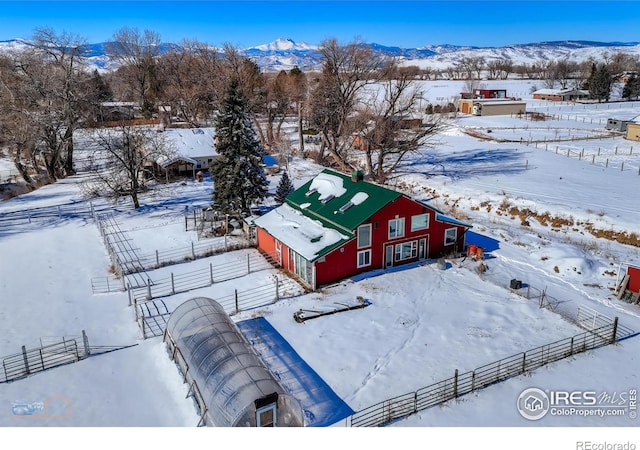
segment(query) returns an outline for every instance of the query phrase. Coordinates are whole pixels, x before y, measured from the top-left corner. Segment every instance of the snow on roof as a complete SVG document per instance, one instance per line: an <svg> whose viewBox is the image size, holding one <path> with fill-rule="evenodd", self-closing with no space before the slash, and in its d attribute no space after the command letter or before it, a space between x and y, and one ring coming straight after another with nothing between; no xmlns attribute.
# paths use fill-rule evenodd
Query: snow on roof
<svg viewBox="0 0 640 450"><path fill-rule="evenodd" d="M214 142L215 132L215 128L172 129L166 129L164 133L168 143L176 153L173 158L160 157L157 162L164 167L179 160L195 163L197 158L212 158L217 156Z"/></svg>
<svg viewBox="0 0 640 450"><path fill-rule="evenodd" d="M509 100L507 101L490 101L482 102L482 104L486 106L497 105L522 105L527 103L523 101L519 101ZM474 103L476 103L475 100Z"/></svg>
<svg viewBox="0 0 640 450"><path fill-rule="evenodd" d="M319 192L319 201L330 197L339 197L344 194L346 190L343 185L343 181L340 177L322 172L313 179L308 192Z"/></svg>
<svg viewBox="0 0 640 450"><path fill-rule="evenodd" d="M558 95L577 92L578 93L584 94L588 94L588 91L584 90L567 88L568 89L540 89L534 92L534 94Z"/></svg>
<svg viewBox="0 0 640 450"><path fill-rule="evenodd" d="M180 155L192 158L205 157L209 157L217 155L214 142L215 132L215 128L194 128L192 129L168 129L164 132L169 142L171 142Z"/></svg>
<svg viewBox="0 0 640 450"><path fill-rule="evenodd" d="M325 227L317 220L313 220L287 205L283 204L269 213L254 220L255 224L269 232L273 236L287 246L293 249L307 260L312 261L318 257L325 248L332 247L341 242L347 240L352 237L344 235L333 229Z"/></svg>
<svg viewBox="0 0 640 450"><path fill-rule="evenodd" d="M369 196L367 193L363 192L356 192L358 193L354 194L350 201L352 204L357 205L363 203Z"/></svg>

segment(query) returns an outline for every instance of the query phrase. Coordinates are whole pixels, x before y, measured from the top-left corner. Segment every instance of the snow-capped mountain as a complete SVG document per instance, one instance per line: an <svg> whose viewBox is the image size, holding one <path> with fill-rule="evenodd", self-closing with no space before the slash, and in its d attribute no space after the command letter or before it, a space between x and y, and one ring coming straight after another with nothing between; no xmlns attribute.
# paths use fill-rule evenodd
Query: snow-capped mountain
<svg viewBox="0 0 640 450"><path fill-rule="evenodd" d="M425 47L425 49L432 50L436 54L425 58L405 58L402 65L416 65L420 67L429 67L435 69L445 69L459 62L462 58L477 57L483 57L486 62L497 60L511 60L515 65L530 64L540 61L548 61L567 60L580 62L592 59L596 61L604 61L605 57L618 53L623 53L640 56L640 42L625 43L615 42L609 43L585 41L555 41L524 44L518 44L500 47L459 47L447 46Z"/></svg>
<svg viewBox="0 0 640 450"><path fill-rule="evenodd" d="M294 51L302 51L317 50L319 46L315 46L302 42L296 42L291 39L285 39L279 38L272 42L267 44L260 45L253 47L247 49L246 51L256 50L264 52Z"/></svg>
<svg viewBox="0 0 640 450"><path fill-rule="evenodd" d="M511 60L515 65L540 61L569 60L579 62L587 60L603 61L606 55L610 56L616 53L624 53L640 56L640 43L575 41L555 41L512 45L500 47L488 47L458 46L446 44L436 45L428 45L416 48L405 48L381 45L374 43L364 44L377 51L399 58L402 65L413 65L443 70L455 64L465 57L483 57L487 62L499 59ZM318 46L289 39L276 39L275 41L241 50L244 54L252 59L265 71L289 70L296 66L304 71L317 70L321 67L322 59ZM117 68L106 53L105 43L90 44L88 57L90 68L105 72ZM13 52L22 50L31 44L22 38L8 41L0 41L0 52ZM171 48L177 48L176 44L162 44L161 52L167 51Z"/></svg>

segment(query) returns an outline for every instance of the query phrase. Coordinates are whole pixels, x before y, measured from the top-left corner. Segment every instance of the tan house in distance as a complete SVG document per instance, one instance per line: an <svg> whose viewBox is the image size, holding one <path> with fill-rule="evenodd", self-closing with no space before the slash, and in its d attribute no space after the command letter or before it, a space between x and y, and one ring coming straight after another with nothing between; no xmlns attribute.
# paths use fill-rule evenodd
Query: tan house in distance
<svg viewBox="0 0 640 450"><path fill-rule="evenodd" d="M627 124L627 130L626 134L625 139L635 141L640 141L640 123L638 122L631 122Z"/></svg>
<svg viewBox="0 0 640 450"><path fill-rule="evenodd" d="M517 100L505 99L497 99L460 99L458 105L459 112L467 114L471 114L481 116L500 115L523 114L526 112L526 102Z"/></svg>

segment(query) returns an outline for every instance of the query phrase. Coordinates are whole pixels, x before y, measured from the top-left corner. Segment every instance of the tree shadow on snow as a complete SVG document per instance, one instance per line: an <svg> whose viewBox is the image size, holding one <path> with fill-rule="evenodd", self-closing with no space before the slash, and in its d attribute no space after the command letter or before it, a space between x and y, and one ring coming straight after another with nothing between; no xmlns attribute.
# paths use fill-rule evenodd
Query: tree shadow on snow
<svg viewBox="0 0 640 450"><path fill-rule="evenodd" d="M515 149L477 149L461 151L455 153L434 151L421 154L418 158L406 161L400 165L396 171L399 174L420 173L427 176L446 176L454 180L458 180L478 176L517 174L527 170L526 153L514 148Z"/></svg>

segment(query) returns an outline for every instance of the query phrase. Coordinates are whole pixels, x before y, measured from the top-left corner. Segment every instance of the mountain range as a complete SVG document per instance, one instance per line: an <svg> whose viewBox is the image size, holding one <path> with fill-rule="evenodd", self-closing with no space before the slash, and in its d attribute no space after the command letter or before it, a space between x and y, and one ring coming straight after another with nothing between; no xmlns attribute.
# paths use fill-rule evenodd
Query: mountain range
<svg viewBox="0 0 640 450"><path fill-rule="evenodd" d="M451 66L464 57L483 57L487 62L498 59L509 59L515 64L531 63L543 60L547 61L564 59L579 62L591 59L599 61L616 53L624 53L640 56L640 42L598 42L578 41L557 41L520 44L498 47L457 46L448 44L409 48L386 46L374 43L363 44L376 50L401 59L401 65L413 65L441 70ZM265 71L289 70L296 66L305 71L320 69L322 59L318 46L281 38L269 43L240 50L244 54L252 59ZM88 58L91 66L101 71L110 71L116 67L105 51L105 42L89 45ZM18 50L30 45L29 41L22 39L16 39L7 41L0 41L0 52L9 52ZM161 52L178 46L168 43L161 46Z"/></svg>

